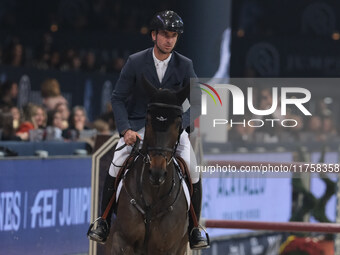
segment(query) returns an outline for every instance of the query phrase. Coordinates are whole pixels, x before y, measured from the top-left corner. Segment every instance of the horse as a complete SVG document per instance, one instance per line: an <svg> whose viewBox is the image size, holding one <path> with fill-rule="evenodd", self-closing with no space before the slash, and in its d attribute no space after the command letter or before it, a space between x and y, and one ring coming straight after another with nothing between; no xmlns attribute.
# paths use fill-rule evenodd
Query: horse
<svg viewBox="0 0 340 255"><path fill-rule="evenodd" d="M188 208L187 203L182 185L183 177L177 170L175 157L176 149L182 129L182 104L189 94L190 87L189 83L181 90L176 92L165 89L159 90L144 78L144 87L150 99L150 103L148 104L144 137L142 147L137 153L132 165L122 180L121 191L116 210L116 217L112 227L112 251L114 255L147 254L158 255L178 255L185 254L188 241Z"/></svg>

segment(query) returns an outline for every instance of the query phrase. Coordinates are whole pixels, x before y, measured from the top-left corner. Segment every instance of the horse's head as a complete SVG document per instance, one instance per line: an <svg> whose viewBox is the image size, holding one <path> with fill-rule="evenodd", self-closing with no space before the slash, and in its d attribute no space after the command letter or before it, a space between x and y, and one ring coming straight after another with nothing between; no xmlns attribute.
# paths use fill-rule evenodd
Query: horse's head
<svg viewBox="0 0 340 255"><path fill-rule="evenodd" d="M154 185L161 185L165 181L167 174L167 167L171 162L176 150L179 137L182 131L182 104L188 96L190 89L190 85L188 84L182 89L176 92L165 89L159 90L154 87L145 79L144 86L150 98L150 103L148 104L146 121L145 134L143 145L143 149L148 155L150 159L149 176L150 182Z"/></svg>

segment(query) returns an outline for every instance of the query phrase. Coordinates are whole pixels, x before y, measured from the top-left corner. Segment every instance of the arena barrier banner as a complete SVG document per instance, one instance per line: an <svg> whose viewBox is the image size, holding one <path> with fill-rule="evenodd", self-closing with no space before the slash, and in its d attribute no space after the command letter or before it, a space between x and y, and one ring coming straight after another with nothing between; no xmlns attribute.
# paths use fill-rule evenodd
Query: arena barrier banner
<svg viewBox="0 0 340 255"><path fill-rule="evenodd" d="M212 219L237 220L260 221L289 221L291 214L292 189L291 178L267 178L265 174L259 177L252 178L246 172L243 177L240 175L235 176L227 173L218 174L214 173L211 178L203 178L203 193L202 214L203 218ZM245 153L243 154L211 155L204 158L206 162L217 160L222 160L251 161L253 162L270 160L270 162L292 162L293 153L269 153L265 154L261 153ZM209 233L211 237L249 232L249 230L225 229L209 229Z"/></svg>
<svg viewBox="0 0 340 255"><path fill-rule="evenodd" d="M263 234L244 237L235 238L224 240L213 241L211 245L211 249L204 250L202 254L205 255L217 255L221 254L226 255L270 255L277 254L281 244L287 238L288 234L286 233L275 233L271 234Z"/></svg>
<svg viewBox="0 0 340 255"><path fill-rule="evenodd" d="M88 252L88 242L86 234L90 219L91 189L91 158L83 158L28 159L0 160L0 240L1 254L11 255L32 254L76 254Z"/></svg>

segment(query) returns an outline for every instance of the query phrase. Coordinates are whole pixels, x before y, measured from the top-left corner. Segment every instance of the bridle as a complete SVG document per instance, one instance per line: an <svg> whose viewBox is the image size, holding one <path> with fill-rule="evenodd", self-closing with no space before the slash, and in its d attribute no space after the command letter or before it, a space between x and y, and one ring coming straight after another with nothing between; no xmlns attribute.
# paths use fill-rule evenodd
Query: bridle
<svg viewBox="0 0 340 255"><path fill-rule="evenodd" d="M175 144L173 148L158 146L147 146L145 151L144 160L146 160L146 164L151 162L151 158L149 154L149 152L156 152L155 155L159 155L165 158L167 167L170 163L171 163L175 155L179 142L182 131L183 131L182 126L182 116L183 110L181 106L167 104L161 103L150 103L149 105L148 103L147 113L151 112L153 108L166 108L171 110L175 110L176 115L181 118L181 124L179 125L178 136ZM167 155L167 151L171 153L170 159L168 159Z"/></svg>

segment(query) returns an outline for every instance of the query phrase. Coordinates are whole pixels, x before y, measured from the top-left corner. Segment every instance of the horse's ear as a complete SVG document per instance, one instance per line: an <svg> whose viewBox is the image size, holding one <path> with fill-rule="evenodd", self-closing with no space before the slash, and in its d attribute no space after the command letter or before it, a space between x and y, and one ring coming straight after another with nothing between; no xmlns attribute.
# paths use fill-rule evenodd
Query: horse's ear
<svg viewBox="0 0 340 255"><path fill-rule="evenodd" d="M189 97L190 91L190 79L185 79L183 83L183 85L184 85L182 89L177 92L176 91L176 96L178 100L178 102L181 106L185 100Z"/></svg>
<svg viewBox="0 0 340 255"><path fill-rule="evenodd" d="M145 76L146 75L142 74L142 82L143 86L150 98L157 93L157 90Z"/></svg>

